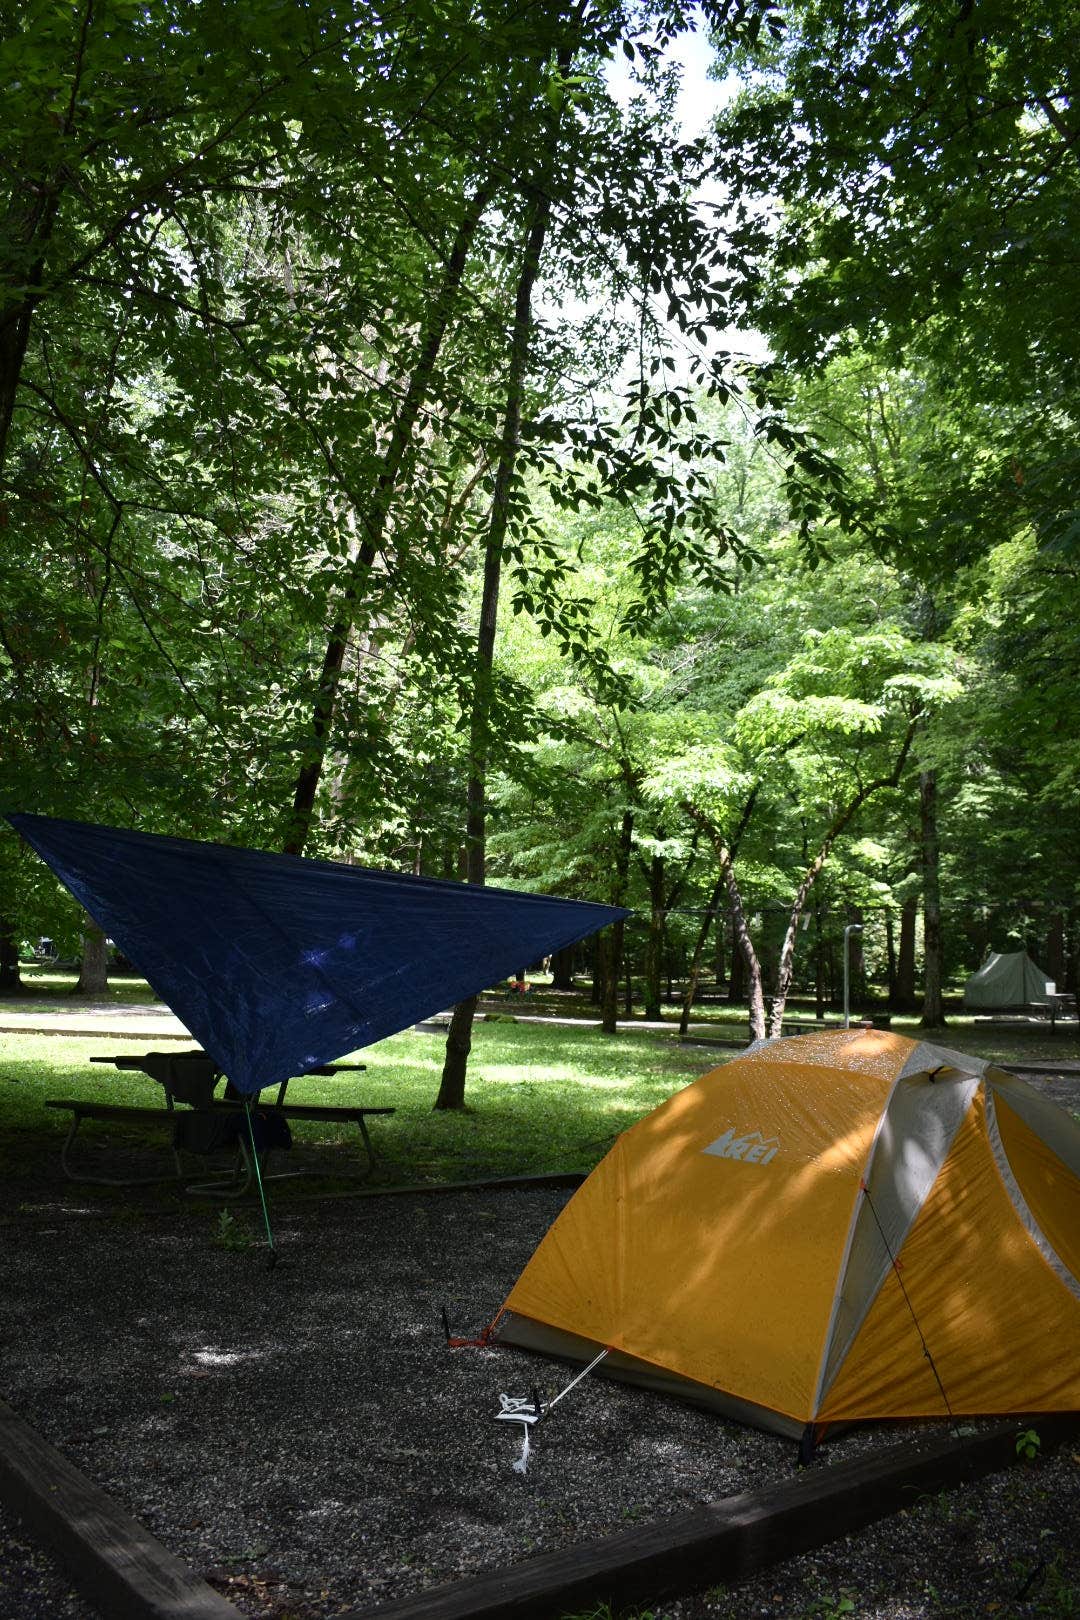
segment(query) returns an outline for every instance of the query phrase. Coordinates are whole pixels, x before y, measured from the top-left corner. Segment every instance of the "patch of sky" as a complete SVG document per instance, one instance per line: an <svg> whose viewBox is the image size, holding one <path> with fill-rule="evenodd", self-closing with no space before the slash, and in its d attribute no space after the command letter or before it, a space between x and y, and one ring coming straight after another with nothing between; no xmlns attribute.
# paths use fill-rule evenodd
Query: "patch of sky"
<svg viewBox="0 0 1080 1620"><path fill-rule="evenodd" d="M704 31L692 28L669 45L666 59L675 71L677 85L672 118L672 139L691 141L707 135L718 111L737 93L741 83L733 74L721 80L709 77L714 54ZM649 296L652 329L661 333L674 369L667 369L668 386L687 385L692 379L692 360L719 353L730 353L737 359L758 363L769 355L765 341L758 333L732 328L718 328L704 349L666 319L667 296ZM598 287L596 305L587 295L552 292L553 305L541 296L541 317L554 326L582 326L599 318L606 293ZM605 81L613 100L625 110L634 98L649 94L636 77L634 68L620 50L605 66ZM695 197L696 205L712 220L719 239L724 231L726 199L720 186L705 178ZM622 393L639 367L634 346L621 375L612 378L610 386L616 396ZM636 312L628 299L608 316L617 326L632 330L638 325Z"/></svg>

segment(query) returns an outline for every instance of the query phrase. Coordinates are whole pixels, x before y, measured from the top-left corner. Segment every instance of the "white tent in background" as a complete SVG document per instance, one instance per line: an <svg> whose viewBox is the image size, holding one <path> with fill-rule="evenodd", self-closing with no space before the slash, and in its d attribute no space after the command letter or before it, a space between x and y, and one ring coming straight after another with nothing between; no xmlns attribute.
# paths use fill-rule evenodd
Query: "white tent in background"
<svg viewBox="0 0 1080 1620"><path fill-rule="evenodd" d="M964 1007L973 1010L1000 1009L1025 1006L1030 1003L1044 1000L1055 992L1055 984L1023 950L1009 953L991 952L983 966L967 981L964 992Z"/></svg>

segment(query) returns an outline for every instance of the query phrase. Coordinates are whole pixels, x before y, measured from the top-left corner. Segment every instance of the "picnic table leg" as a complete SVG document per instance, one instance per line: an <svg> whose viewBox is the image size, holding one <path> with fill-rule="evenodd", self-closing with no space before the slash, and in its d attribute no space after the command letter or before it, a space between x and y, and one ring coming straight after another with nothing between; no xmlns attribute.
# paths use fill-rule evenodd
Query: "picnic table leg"
<svg viewBox="0 0 1080 1620"><path fill-rule="evenodd" d="M242 1198L249 1189L252 1176L252 1167L246 1144L241 1136L237 1142L237 1151L233 1169L229 1171L210 1172L213 1178L208 1181L188 1181L183 1190L187 1196L226 1199Z"/></svg>
<svg viewBox="0 0 1080 1620"><path fill-rule="evenodd" d="M373 1173L375 1166L375 1151L362 1113L356 1118L368 1160L368 1174Z"/></svg>
<svg viewBox="0 0 1080 1620"><path fill-rule="evenodd" d="M61 1150L61 1163L66 1176L73 1181L77 1181L81 1178L72 1171L68 1157L69 1150L81 1123L82 1116L77 1113L73 1113L64 1143Z"/></svg>
<svg viewBox="0 0 1080 1620"><path fill-rule="evenodd" d="M124 1187L160 1184L174 1179L183 1181L183 1169L175 1143L170 1144L175 1170L173 1175L157 1175L133 1177L116 1177L92 1174L85 1171L78 1171L72 1168L69 1155L71 1147L83 1121L84 1115L73 1110L71 1122L60 1155L62 1167L66 1177L76 1183L114 1187Z"/></svg>

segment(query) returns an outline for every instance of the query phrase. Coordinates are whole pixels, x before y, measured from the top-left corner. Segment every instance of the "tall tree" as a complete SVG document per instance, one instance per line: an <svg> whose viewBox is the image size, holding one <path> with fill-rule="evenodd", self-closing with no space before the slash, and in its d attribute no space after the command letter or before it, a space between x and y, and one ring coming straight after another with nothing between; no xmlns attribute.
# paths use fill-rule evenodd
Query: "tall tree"
<svg viewBox="0 0 1080 1620"><path fill-rule="evenodd" d="M468 882L483 885L486 879L486 800L492 702L492 678L504 549L511 529L520 444L522 416L533 328L533 302L551 215L563 85L574 51L564 45L550 71L548 102L541 143L547 154L537 165L537 180L527 205L524 241L511 323L505 399L485 551L475 669L469 717L469 759L466 831L466 874ZM435 1109L463 1108L476 996L456 1005L448 1034L446 1056Z"/></svg>

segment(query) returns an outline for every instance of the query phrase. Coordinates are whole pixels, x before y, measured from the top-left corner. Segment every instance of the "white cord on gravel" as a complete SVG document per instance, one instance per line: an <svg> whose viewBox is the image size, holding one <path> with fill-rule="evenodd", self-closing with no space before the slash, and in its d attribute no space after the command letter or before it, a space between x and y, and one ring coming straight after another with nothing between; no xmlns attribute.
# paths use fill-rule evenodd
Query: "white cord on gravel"
<svg viewBox="0 0 1080 1620"><path fill-rule="evenodd" d="M519 1457L513 1464L514 1471L522 1475L526 1474L530 1452L530 1431L532 1426L548 1416L555 1406L601 1362L608 1353L606 1346L563 1390L550 1401L545 1403L525 1397L514 1397L500 1392L500 1409L495 1415L495 1419L521 1423L523 1428L522 1449Z"/></svg>

